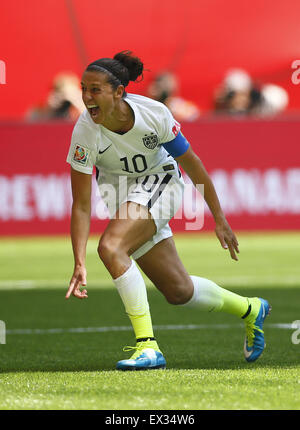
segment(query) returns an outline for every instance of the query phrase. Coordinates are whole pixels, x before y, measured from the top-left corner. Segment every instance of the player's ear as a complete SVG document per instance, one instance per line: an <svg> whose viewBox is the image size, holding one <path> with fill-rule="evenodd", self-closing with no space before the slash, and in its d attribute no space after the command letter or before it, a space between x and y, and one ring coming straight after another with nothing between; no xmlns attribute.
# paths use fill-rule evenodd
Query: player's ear
<svg viewBox="0 0 300 430"><path fill-rule="evenodd" d="M122 98L125 90L125 87L123 85L119 85L116 90L115 92L115 96L120 99Z"/></svg>

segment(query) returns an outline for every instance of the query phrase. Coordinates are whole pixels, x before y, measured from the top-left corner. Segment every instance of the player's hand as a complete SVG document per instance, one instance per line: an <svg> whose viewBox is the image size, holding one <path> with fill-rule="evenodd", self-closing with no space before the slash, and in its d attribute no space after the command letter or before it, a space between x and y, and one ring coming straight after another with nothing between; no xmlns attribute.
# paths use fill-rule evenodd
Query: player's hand
<svg viewBox="0 0 300 430"><path fill-rule="evenodd" d="M83 299L88 297L86 289L80 290L81 286L86 286L86 277L87 273L85 267L79 266L81 267L75 267L72 278L71 279L68 290L65 297L67 299L69 298L71 294L76 297L80 299Z"/></svg>
<svg viewBox="0 0 300 430"><path fill-rule="evenodd" d="M222 247L225 249L229 249L230 254L232 259L238 261L238 259L236 253L239 253L238 242L228 223L226 219L225 218L220 221L216 222L215 232L220 242Z"/></svg>

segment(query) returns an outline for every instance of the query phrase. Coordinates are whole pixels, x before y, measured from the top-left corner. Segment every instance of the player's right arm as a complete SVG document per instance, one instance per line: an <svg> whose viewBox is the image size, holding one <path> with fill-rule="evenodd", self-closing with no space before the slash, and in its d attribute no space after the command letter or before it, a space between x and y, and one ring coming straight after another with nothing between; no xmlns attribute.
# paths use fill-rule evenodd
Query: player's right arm
<svg viewBox="0 0 300 430"><path fill-rule="evenodd" d="M87 290L85 289L81 291L80 288L86 285L86 270L85 266L86 248L90 227L91 207L91 197L92 175L83 173L76 170L71 167L71 180L73 201L71 219L71 236L74 259L74 270L66 296L67 300L71 294L80 299L87 298Z"/></svg>

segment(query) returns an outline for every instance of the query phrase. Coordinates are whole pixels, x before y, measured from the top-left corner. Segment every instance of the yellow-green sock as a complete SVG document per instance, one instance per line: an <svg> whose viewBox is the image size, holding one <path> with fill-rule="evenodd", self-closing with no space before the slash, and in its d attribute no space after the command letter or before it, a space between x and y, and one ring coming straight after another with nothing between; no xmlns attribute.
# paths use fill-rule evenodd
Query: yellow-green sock
<svg viewBox="0 0 300 430"><path fill-rule="evenodd" d="M249 308L249 301L247 297L244 297L218 286L214 282L207 279L195 276L191 276L194 286L194 292L193 296L187 304L207 311L219 311L228 313L242 318L247 312Z"/></svg>
<svg viewBox="0 0 300 430"><path fill-rule="evenodd" d="M134 331L136 338L137 342L151 340L148 342L148 346L158 351L160 351L153 332L152 323L150 312L147 313L143 315L129 315Z"/></svg>
<svg viewBox="0 0 300 430"><path fill-rule="evenodd" d="M154 337L151 318L147 296L146 286L142 276L135 263L132 259L132 264L125 273L118 278L113 280L117 288L124 305L126 313L127 313L131 321L135 333L136 339L143 339L148 338L153 339ZM157 344L154 339L150 345L150 347L158 348Z"/></svg>
<svg viewBox="0 0 300 430"><path fill-rule="evenodd" d="M141 315L129 315L129 317L133 327L136 339L143 338L152 338L154 337L150 312L145 313L147 314Z"/></svg>

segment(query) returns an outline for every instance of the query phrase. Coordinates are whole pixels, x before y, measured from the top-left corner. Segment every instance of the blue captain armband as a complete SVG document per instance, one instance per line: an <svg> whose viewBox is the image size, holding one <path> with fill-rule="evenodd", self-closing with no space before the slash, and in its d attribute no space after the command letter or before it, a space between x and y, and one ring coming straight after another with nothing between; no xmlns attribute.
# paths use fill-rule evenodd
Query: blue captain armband
<svg viewBox="0 0 300 430"><path fill-rule="evenodd" d="M184 154L188 149L190 145L188 141L186 139L180 131L179 133L176 137L176 138L169 142L163 143L162 144L162 145L171 156L175 158L180 156Z"/></svg>

